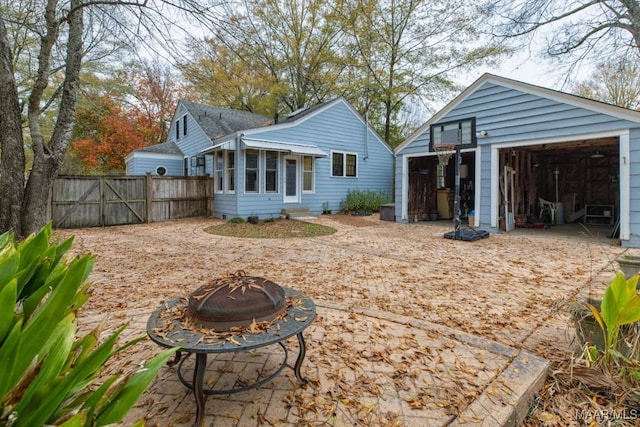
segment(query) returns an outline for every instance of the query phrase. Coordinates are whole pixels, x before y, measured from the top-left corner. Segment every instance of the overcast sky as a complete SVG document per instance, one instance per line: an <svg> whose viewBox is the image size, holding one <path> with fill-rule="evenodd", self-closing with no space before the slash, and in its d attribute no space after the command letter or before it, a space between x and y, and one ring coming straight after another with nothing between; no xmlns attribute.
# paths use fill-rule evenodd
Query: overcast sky
<svg viewBox="0 0 640 427"><path fill-rule="evenodd" d="M501 65L494 67L483 67L478 69L459 80L462 84L469 85L486 72L508 78L552 89L569 92L570 88L566 80L566 72L554 71L551 62L530 56L528 52L524 52L519 55L504 60ZM587 65L583 65L572 77L572 81L583 81L588 79L592 73L591 68Z"/></svg>

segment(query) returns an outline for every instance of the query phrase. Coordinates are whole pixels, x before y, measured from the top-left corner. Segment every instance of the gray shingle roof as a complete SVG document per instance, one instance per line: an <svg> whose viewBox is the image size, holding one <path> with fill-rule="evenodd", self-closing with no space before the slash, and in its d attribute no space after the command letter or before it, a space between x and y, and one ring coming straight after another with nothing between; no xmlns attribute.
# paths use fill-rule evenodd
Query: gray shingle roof
<svg viewBox="0 0 640 427"><path fill-rule="evenodd" d="M235 110L228 108L211 106L183 100L182 103L203 130L212 141L235 132L274 124L271 118L250 112Z"/></svg>
<svg viewBox="0 0 640 427"><path fill-rule="evenodd" d="M225 107L212 106L189 101L182 100L180 101L209 138L213 141L236 132L273 125L275 120L266 116L245 111L236 110ZM137 152L147 152L169 154L184 154L173 141L164 143L142 148L135 150ZM290 123L306 116L324 106L335 101L336 99L330 101L321 103L290 113L287 117L278 119L278 123Z"/></svg>
<svg viewBox="0 0 640 427"><path fill-rule="evenodd" d="M315 105L300 109L288 114L287 116L278 120L279 123L288 123L293 122L314 112L326 105L331 103L335 101L340 98L337 98L332 100L315 104Z"/></svg>
<svg viewBox="0 0 640 427"><path fill-rule="evenodd" d="M182 152L174 142L166 142L163 143L137 149L134 151L141 152L147 152L169 154L183 154Z"/></svg>

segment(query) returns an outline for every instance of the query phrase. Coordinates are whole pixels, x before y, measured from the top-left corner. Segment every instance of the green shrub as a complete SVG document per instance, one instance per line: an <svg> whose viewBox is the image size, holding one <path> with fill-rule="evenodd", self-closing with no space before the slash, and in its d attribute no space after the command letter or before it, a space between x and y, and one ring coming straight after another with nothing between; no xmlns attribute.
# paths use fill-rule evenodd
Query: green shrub
<svg viewBox="0 0 640 427"><path fill-rule="evenodd" d="M243 218L239 217L233 217L227 222L235 224L241 224L245 222L245 220Z"/></svg>
<svg viewBox="0 0 640 427"><path fill-rule="evenodd" d="M591 304L586 304L589 309L601 328L605 338L604 361L612 366L615 358L623 356L618 350L618 340L621 327L630 324L640 321L640 296L637 292L638 275L634 275L627 280L624 273L619 271L611 283L607 287L599 309ZM591 356L597 356L596 349L591 349Z"/></svg>
<svg viewBox="0 0 640 427"><path fill-rule="evenodd" d="M144 368L125 379L118 375L110 376L102 385L94 384L105 364L112 356L142 339L138 338L116 348L117 339L125 326L119 328L110 336L100 343L98 330L77 339L77 310L89 299L87 279L94 263L94 257L87 255L68 260L64 256L72 244L72 238L60 243L51 241L51 224L41 230L18 244L11 234L0 234L0 426L29 427L47 425L84 426L100 426L121 421L175 350L164 351L146 364Z"/></svg>
<svg viewBox="0 0 640 427"><path fill-rule="evenodd" d="M384 204L391 203L391 196L388 192L382 191L362 190L354 189L348 191L346 199L341 202L343 209L353 212L362 211L376 212L379 211L380 205Z"/></svg>

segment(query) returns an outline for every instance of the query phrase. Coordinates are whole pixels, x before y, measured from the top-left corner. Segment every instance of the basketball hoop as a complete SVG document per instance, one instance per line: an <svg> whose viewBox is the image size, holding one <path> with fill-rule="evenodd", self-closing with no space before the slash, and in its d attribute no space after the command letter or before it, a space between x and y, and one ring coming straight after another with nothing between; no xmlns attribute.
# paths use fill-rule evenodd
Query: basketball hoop
<svg viewBox="0 0 640 427"><path fill-rule="evenodd" d="M434 144L433 147L437 155L439 163L442 167L447 166L450 158L456 153L456 144Z"/></svg>

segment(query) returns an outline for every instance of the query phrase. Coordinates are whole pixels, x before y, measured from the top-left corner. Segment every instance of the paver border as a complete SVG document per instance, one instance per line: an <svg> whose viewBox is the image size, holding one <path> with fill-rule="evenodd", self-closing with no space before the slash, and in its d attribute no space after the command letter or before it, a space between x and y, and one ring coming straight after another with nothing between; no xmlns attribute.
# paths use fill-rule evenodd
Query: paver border
<svg viewBox="0 0 640 427"><path fill-rule="evenodd" d="M422 329L430 329L448 337L453 338L462 343L508 357L510 361L506 367L487 385L479 396L456 418L448 425L457 427L470 425L514 427L520 425L527 416L531 402L544 383L550 367L550 361L525 350L516 349L490 340L445 326L420 320L415 318L362 307L349 307L343 304L323 301L315 301L318 307L338 310L349 311L369 317L390 322L402 324Z"/></svg>

